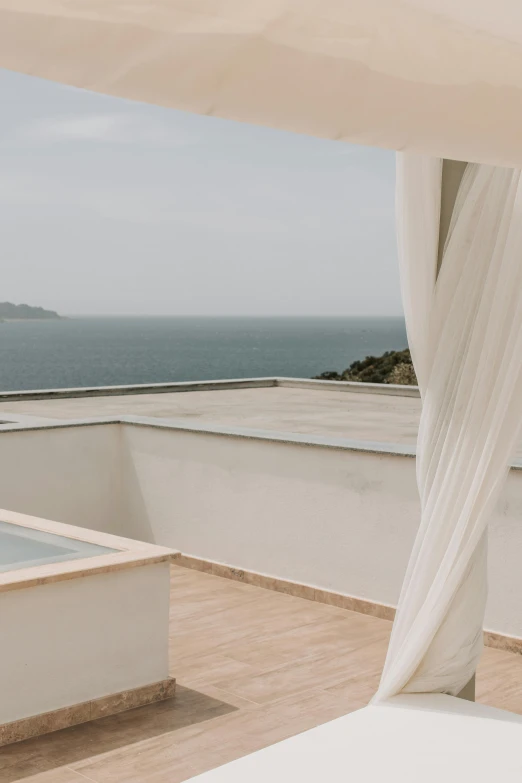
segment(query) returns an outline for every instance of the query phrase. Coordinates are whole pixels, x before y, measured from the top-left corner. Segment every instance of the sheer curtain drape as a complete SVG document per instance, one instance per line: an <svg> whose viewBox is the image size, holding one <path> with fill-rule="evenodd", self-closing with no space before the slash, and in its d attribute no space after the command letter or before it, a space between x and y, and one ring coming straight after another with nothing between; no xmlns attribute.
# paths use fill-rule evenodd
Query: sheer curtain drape
<svg viewBox="0 0 522 783"><path fill-rule="evenodd" d="M375 700L385 699L400 692L444 692L456 695L473 676L482 647L482 630L487 590L487 524L501 488L516 444L522 418L522 189L520 170L469 163L459 191L438 277L437 262L442 160L410 154L397 155L398 236L403 296L408 335L423 401L417 453L417 478L421 502L421 522L405 577L382 679Z"/></svg>

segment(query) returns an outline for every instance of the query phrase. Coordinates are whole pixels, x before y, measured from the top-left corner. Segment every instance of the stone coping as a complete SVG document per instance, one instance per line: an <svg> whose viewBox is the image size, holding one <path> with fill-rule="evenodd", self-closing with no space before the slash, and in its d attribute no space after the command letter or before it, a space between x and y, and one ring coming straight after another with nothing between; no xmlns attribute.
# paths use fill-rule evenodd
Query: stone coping
<svg viewBox="0 0 522 783"><path fill-rule="evenodd" d="M194 433L226 436L247 439L277 442L293 445L311 446L377 454L386 454L398 456L415 457L416 451L414 446L366 440L361 441L344 438L262 429L245 428L207 424L198 425L172 419L161 419L156 417L120 416L117 423Z"/></svg>
<svg viewBox="0 0 522 783"><path fill-rule="evenodd" d="M172 549L58 522L0 509L0 520L19 526L37 530L118 550L115 552L71 560L17 569L0 574L0 593L62 581L164 562L171 562L179 557L180 553Z"/></svg>
<svg viewBox="0 0 522 783"><path fill-rule="evenodd" d="M0 425L0 435L17 432L109 425L125 425L146 427L198 434L222 436L281 443L291 445L297 445L372 454L412 458L416 458L416 447L412 445L372 441L368 440L362 441L309 434L206 424L187 424L185 420L165 419L154 417L127 415L60 420L37 417L20 416L20 421L14 422L15 414L11 414L12 421ZM522 459L514 458L510 467L515 470L522 470Z"/></svg>
<svg viewBox="0 0 522 783"><path fill-rule="evenodd" d="M0 425L0 435L6 433L107 425L130 425L193 433L286 443L292 445L314 446L332 449L410 457L415 457L416 451L414 446L382 442L353 440L345 438L269 430L207 424L187 424L185 420L167 419L153 417L130 415L111 416L61 420L53 419L45 420L37 416L30 422L28 416L17 422L13 421Z"/></svg>
<svg viewBox="0 0 522 783"><path fill-rule="evenodd" d="M313 586L255 572L189 555L182 554L176 562L176 565L251 585L297 597L325 604L390 621L395 619L396 607L387 604L318 588ZM509 636L498 632L484 630L484 645L506 651L522 655L522 638Z"/></svg>
<svg viewBox="0 0 522 783"><path fill-rule="evenodd" d="M168 699L174 697L176 683L174 678L169 677L161 681L102 697L78 704L61 708L48 712L0 725L0 746L3 746L94 720Z"/></svg>
<svg viewBox="0 0 522 783"><path fill-rule="evenodd" d="M321 391L337 391L368 394L375 394L391 396L400 396L420 398L420 393L418 387L414 386L341 381L327 381L315 379L298 379L277 377L275 385L279 387L288 388L298 388Z"/></svg>
<svg viewBox="0 0 522 783"><path fill-rule="evenodd" d="M0 403L17 401L62 399L103 396L119 396L145 394L230 390L279 387L308 389L320 391L336 391L378 394L397 396L420 397L418 387L412 386L336 381L327 381L312 379L289 378L275 377L186 382L110 386L102 387L79 387L59 389L4 391L0 392Z"/></svg>

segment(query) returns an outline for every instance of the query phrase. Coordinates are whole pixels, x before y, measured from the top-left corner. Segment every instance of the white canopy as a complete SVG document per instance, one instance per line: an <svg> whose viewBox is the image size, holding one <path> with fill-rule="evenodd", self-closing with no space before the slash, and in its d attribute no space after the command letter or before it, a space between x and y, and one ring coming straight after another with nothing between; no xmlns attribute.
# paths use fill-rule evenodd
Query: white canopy
<svg viewBox="0 0 522 783"><path fill-rule="evenodd" d="M0 0L0 66L91 90L180 109L336 139L450 158L512 166L522 165L522 5L519 0Z"/></svg>

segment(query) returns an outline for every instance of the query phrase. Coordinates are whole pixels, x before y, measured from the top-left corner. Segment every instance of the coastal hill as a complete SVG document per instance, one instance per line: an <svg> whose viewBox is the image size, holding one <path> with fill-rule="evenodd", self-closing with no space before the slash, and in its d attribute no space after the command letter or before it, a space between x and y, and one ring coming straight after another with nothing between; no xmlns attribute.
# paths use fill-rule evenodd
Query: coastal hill
<svg viewBox="0 0 522 783"><path fill-rule="evenodd" d="M9 302L0 302L0 320L38 320L58 319L62 318L55 311L47 310L41 307L35 307L24 304L15 305Z"/></svg>
<svg viewBox="0 0 522 783"><path fill-rule="evenodd" d="M342 381L351 381L369 383L378 383L408 385L417 385L417 381L411 358L410 351L407 349L402 351L388 351L379 357L369 356L364 359L352 363L347 369L340 373L333 371L328 371L314 377L319 380Z"/></svg>

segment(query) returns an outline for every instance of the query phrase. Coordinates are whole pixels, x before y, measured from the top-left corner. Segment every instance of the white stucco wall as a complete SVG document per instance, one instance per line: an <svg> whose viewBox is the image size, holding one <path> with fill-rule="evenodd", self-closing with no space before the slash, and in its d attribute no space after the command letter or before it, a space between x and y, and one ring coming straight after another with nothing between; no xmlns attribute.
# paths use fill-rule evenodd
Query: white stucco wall
<svg viewBox="0 0 522 783"><path fill-rule="evenodd" d="M36 516L124 536L128 527L125 507L127 491L122 491L122 478L124 455L120 445L121 431L118 425L54 428L5 432L0 433L0 507Z"/></svg>
<svg viewBox="0 0 522 783"><path fill-rule="evenodd" d="M418 524L420 511L415 478L415 461L410 458L256 440L130 426L125 428L125 438L134 467L135 489L148 511L148 518L154 541L194 556L395 606ZM508 635L522 636L522 470L513 470L490 526L489 595L485 627Z"/></svg>
<svg viewBox="0 0 522 783"><path fill-rule="evenodd" d="M419 519L414 460L407 457L368 453L134 425L103 425L0 433L0 506L91 528L169 546L195 556L387 604L395 605ZM513 470L490 526L488 629L522 638L522 470Z"/></svg>
<svg viewBox="0 0 522 783"><path fill-rule="evenodd" d="M160 681L169 676L168 666L169 568L168 562L0 593L1 654L0 681L0 724Z"/></svg>
<svg viewBox="0 0 522 783"><path fill-rule="evenodd" d="M248 439L179 432L141 427L127 427L125 433L156 543L176 547L184 553L324 588L390 603L396 601L417 521L418 503L415 491L414 461L410 459Z"/></svg>
<svg viewBox="0 0 522 783"><path fill-rule="evenodd" d="M522 637L522 470L511 470L494 516L489 525L488 576L488 602L485 623L487 629L515 636Z"/></svg>

